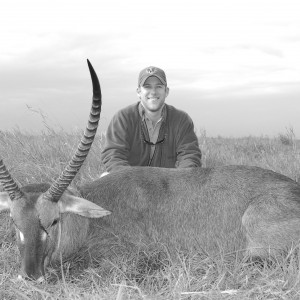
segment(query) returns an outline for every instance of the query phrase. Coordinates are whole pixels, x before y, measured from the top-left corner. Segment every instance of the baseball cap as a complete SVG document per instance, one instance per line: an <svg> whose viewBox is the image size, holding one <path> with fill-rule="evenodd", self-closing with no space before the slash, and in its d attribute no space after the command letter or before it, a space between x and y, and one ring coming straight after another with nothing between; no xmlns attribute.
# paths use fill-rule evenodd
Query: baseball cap
<svg viewBox="0 0 300 300"><path fill-rule="evenodd" d="M144 69L139 73L138 82L138 86L142 86L147 79L152 76L154 76L158 78L161 82L162 84L167 85L167 82L165 73L162 69L152 66L151 66Z"/></svg>

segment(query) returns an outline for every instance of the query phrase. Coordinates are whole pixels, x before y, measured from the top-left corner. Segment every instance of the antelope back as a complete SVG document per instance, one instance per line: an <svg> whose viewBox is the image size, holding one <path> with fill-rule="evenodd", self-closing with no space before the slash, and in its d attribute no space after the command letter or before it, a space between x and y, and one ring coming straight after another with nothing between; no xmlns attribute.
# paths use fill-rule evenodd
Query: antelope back
<svg viewBox="0 0 300 300"><path fill-rule="evenodd" d="M172 249L203 250L213 253L247 250L253 256L263 256L280 253L298 242L300 237L300 186L289 178L277 173L256 167L238 166L227 166L218 168L168 169L140 167L129 168L106 176L81 188L81 194L86 198L111 211L111 215L104 219L95 220L97 226L106 228L114 234L136 244L140 242L158 241L169 244Z"/></svg>

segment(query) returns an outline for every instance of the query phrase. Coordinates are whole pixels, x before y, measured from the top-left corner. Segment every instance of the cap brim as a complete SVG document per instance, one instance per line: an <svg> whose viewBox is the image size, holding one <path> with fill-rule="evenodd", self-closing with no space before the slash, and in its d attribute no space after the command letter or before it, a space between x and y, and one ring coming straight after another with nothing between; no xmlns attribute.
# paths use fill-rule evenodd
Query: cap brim
<svg viewBox="0 0 300 300"><path fill-rule="evenodd" d="M139 86L142 86L149 77L154 77L158 78L161 82L162 84L167 85L167 82L164 80L159 76L155 74L149 74L149 76L147 76L143 79L141 81L139 84Z"/></svg>

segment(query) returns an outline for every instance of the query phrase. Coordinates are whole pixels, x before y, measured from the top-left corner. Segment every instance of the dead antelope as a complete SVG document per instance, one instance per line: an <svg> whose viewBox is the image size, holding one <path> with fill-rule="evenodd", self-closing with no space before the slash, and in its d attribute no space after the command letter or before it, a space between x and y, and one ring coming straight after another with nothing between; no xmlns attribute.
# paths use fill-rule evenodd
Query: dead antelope
<svg viewBox="0 0 300 300"><path fill-rule="evenodd" d="M157 241L165 243L171 249L204 250L210 253L241 251L253 256L263 257L282 255L300 241L300 185L291 179L275 172L256 167L240 166L229 166L214 168L170 169L146 167L132 167L108 175L79 188L81 197L74 196L67 188L84 160L95 133L100 111L101 94L97 76L89 64L94 90L92 116L81 144L70 164L56 182L51 186L43 184L30 185L19 189L1 161L0 170L0 181L4 184L5 192L0 193L0 209L9 210L16 228L18 242L22 263L22 275L38 280L44 277L44 269L48 262L58 259L60 253L65 257L77 251L81 247L95 241L100 241L109 234L114 237L120 237L134 244Z"/></svg>
<svg viewBox="0 0 300 300"><path fill-rule="evenodd" d="M96 203L112 212L110 216L96 220L99 226L134 243L159 241L168 244L171 249L204 250L209 253L215 254L221 251L225 253L236 251L246 252L250 256L263 258L285 254L291 247L296 246L300 239L300 185L288 177L275 172L257 167L243 166L226 166L213 168L169 169L146 167L134 167L110 174L80 188L82 197Z"/></svg>

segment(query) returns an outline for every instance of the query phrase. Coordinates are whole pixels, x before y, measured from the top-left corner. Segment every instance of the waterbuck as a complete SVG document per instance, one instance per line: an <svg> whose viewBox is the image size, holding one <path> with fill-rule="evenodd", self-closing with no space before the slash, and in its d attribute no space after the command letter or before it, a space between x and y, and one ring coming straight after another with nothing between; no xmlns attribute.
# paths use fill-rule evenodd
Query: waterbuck
<svg viewBox="0 0 300 300"><path fill-rule="evenodd" d="M253 256L263 257L282 255L299 242L300 236L300 185L291 179L275 172L256 167L242 166L229 166L213 168L170 169L146 167L129 167L101 178L78 188L80 196L73 194L67 188L78 170L86 155L95 133L100 111L101 94L97 76L89 64L94 88L92 115L87 131L77 152L68 167L53 185L39 184L18 188L1 160L0 163L0 181L4 184L5 192L0 193L0 210L9 209L16 228L18 244L22 261L22 275L38 280L42 280L47 262L59 259L60 253L65 257L76 252L79 248L111 237L128 241L134 245L158 241L166 244L170 249L203 250L210 253L241 251Z"/></svg>
<svg viewBox="0 0 300 300"><path fill-rule="evenodd" d="M82 239L86 239L88 235L88 223L84 220L80 223L80 227L73 228L74 224L68 221L68 212L82 216L92 218L97 218L108 215L110 212L91 202L81 198L77 197L71 192L66 190L69 185L79 170L87 155L94 139L97 130L101 109L101 91L99 82L96 73L88 60L88 66L90 71L93 87L93 100L88 122L88 124L76 152L65 169L59 177L51 186L46 184L33 184L20 188L18 186L11 176L3 163L2 159L0 159L0 181L4 188L5 192L0 192L0 211L5 210L10 210L11 217L15 226L18 246L21 256L21 275L38 280L42 280L45 272L45 267L56 253L61 249L70 248L71 244L75 249L78 244L82 243Z"/></svg>

